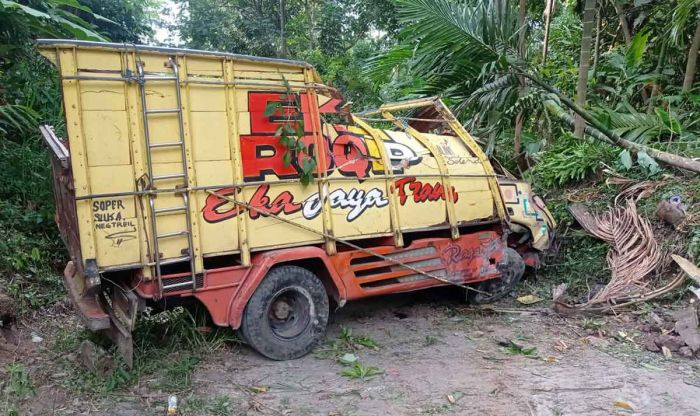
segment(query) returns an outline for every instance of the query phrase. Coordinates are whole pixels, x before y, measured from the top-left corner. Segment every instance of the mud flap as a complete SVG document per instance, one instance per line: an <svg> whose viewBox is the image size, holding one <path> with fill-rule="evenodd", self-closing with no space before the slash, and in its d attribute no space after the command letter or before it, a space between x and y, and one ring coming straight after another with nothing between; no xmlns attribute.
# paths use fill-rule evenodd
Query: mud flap
<svg viewBox="0 0 700 416"><path fill-rule="evenodd" d="M95 331L103 330L109 328L109 316L98 301L98 296L90 293L86 290L84 277L77 272L74 262L69 260L64 271L64 282L70 297L77 310L79 315L88 329Z"/></svg>
<svg viewBox="0 0 700 416"><path fill-rule="evenodd" d="M112 285L101 292L100 299L100 303L109 316L110 322L109 328L105 330L105 334L117 345L119 351L122 356L127 367L133 368L133 343L132 332L135 326L137 313L140 307L140 302L138 297L131 291L120 286Z"/></svg>

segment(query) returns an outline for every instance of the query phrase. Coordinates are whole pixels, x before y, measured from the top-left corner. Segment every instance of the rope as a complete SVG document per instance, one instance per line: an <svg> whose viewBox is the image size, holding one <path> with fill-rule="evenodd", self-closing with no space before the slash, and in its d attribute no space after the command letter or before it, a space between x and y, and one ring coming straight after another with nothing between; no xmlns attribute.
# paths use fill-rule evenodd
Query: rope
<svg viewBox="0 0 700 416"><path fill-rule="evenodd" d="M316 230L301 224L292 221L252 206L244 202L237 201L229 197L207 189L206 192L217 197L225 200L234 204L256 212L264 216L272 217L277 220L297 227L304 230L321 236L343 244L357 250L389 262L396 265L403 267L416 273L449 285L457 286L461 288L479 293L484 295L491 296L490 293L476 289L467 285L455 282L418 269L409 265L388 257L369 249L357 245L324 232Z"/></svg>

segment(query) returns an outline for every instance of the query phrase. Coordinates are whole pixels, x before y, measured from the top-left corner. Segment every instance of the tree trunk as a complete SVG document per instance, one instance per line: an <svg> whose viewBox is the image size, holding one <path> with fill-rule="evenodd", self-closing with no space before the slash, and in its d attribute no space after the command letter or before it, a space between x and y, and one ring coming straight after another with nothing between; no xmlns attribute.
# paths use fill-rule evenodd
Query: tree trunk
<svg viewBox="0 0 700 416"><path fill-rule="evenodd" d="M287 56L287 47L286 43L287 43L285 31L285 0L279 0L279 4L280 34L280 46L279 55L283 58Z"/></svg>
<svg viewBox="0 0 700 416"><path fill-rule="evenodd" d="M546 63L548 51L549 40L549 36L552 14L553 16L556 0L545 0L544 19L544 34L542 54L542 60L543 64Z"/></svg>
<svg viewBox="0 0 700 416"><path fill-rule="evenodd" d="M315 49L317 44L316 40L316 0L306 0L305 3L306 14L308 18L308 22L309 40L309 46L311 50Z"/></svg>
<svg viewBox="0 0 700 416"><path fill-rule="evenodd" d="M595 38L593 60L592 74L595 78L598 63L600 55L600 40L601 24L601 20L602 9L597 11L596 26L596 34Z"/></svg>
<svg viewBox="0 0 700 416"><path fill-rule="evenodd" d="M584 11L582 23L583 23L581 46L578 81L577 86L576 104L581 107L585 108L587 90L588 72L590 66L591 48L591 40L595 17L596 0L585 0ZM580 138L583 137L585 125L584 119L580 117L576 117L575 130L575 135Z"/></svg>
<svg viewBox="0 0 700 416"><path fill-rule="evenodd" d="M519 0L519 30L518 47L520 56L524 59L526 54L525 36L526 34L526 0ZM515 121L514 136L514 155L519 165L522 158L522 149L521 138L524 118L522 111L517 114ZM519 96L523 95L524 78L519 76Z"/></svg>
<svg viewBox="0 0 700 416"><path fill-rule="evenodd" d="M624 11L621 5L618 4L616 0L611 0L613 4L619 19L620 25L623 35L625 39L625 42L628 46L632 40L632 35L626 16L624 15Z"/></svg>
<svg viewBox="0 0 700 416"><path fill-rule="evenodd" d="M696 23L696 28L692 43L689 50L688 55L682 91L685 92L689 92L693 86L696 69L697 62L697 58L700 47L700 20Z"/></svg>
<svg viewBox="0 0 700 416"><path fill-rule="evenodd" d="M648 114L652 114L655 105L656 97L659 93L660 87L658 80L654 80L652 85L652 89L650 98L648 103L647 112ZM667 45L666 42L662 42L657 64L654 71L654 75L657 77L661 74L665 61L666 53L666 49Z"/></svg>

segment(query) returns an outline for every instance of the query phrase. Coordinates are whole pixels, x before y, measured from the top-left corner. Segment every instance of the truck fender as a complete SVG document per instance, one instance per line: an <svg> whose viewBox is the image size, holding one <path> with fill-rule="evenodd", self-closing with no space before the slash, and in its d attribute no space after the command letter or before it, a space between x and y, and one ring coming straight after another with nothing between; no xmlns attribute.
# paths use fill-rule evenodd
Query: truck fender
<svg viewBox="0 0 700 416"><path fill-rule="evenodd" d="M298 247L255 254L251 260L251 271L245 279L237 295L232 298L229 307L229 324L234 330L240 327L242 316L248 301L270 269L276 265L292 263L296 261L313 259L321 261L325 267L337 295L336 301L342 306L346 299L346 289L340 276L334 267L325 251L317 247Z"/></svg>

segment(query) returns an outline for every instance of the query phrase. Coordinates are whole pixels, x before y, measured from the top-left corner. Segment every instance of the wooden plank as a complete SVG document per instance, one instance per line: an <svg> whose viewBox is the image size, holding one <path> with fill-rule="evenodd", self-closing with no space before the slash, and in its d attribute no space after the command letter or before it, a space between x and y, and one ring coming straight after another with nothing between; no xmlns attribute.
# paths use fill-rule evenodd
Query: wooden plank
<svg viewBox="0 0 700 416"><path fill-rule="evenodd" d="M241 150L240 151L239 110L238 105L240 101L238 95L241 94L237 89L235 85L228 85L226 93L226 111L230 144L231 170L235 184L243 182ZM238 247L241 257L241 264L245 266L250 266L250 254L247 219L247 215L237 215L236 222L236 231L238 239ZM224 77L226 81L234 81L235 65L233 60L227 59L224 64ZM246 201L246 192L244 188L240 190L235 190L233 197L235 201ZM247 132L250 131L249 122Z"/></svg>
<svg viewBox="0 0 700 416"><path fill-rule="evenodd" d="M66 127L71 157L71 165L74 182L75 196L79 197L91 194L87 156L87 150L85 144L85 138L82 121L82 109L80 97L80 86L78 80L62 80L64 108L67 120ZM93 219L90 200L77 200L76 205L82 260L96 259L96 250ZM64 76L77 76L77 50L73 48L66 48L59 51L58 58L60 73Z"/></svg>
<svg viewBox="0 0 700 416"><path fill-rule="evenodd" d="M193 137L194 133L192 129L191 116L191 109L190 84L186 83L187 75L187 56L180 56L176 58L179 70L179 78L178 82L182 85L181 96L184 141L188 180L187 186L191 189L196 185L196 175L193 151ZM189 199L189 207L192 249L193 253L190 254L194 257L194 273L198 274L203 272L203 259L201 249L201 244L198 224L201 207L199 207L193 191L187 191Z"/></svg>

